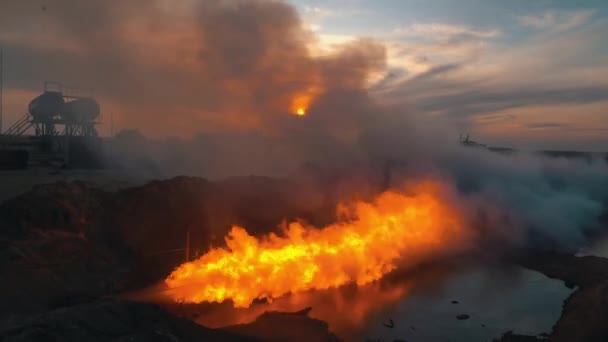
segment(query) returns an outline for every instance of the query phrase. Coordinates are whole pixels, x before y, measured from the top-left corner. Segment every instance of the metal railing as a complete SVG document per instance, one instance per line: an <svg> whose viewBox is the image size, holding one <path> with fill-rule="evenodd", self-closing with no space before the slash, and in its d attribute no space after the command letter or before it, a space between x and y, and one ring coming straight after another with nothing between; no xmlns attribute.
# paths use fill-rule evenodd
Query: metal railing
<svg viewBox="0 0 608 342"><path fill-rule="evenodd" d="M28 129L32 127L32 122L30 113L26 113L25 116L24 116L12 125L6 130L4 134L10 136L19 136L26 132Z"/></svg>

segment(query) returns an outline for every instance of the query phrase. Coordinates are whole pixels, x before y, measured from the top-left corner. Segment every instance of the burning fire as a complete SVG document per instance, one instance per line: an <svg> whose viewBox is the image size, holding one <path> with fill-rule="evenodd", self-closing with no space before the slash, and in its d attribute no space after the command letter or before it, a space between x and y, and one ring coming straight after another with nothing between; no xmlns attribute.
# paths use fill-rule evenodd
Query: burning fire
<svg viewBox="0 0 608 342"><path fill-rule="evenodd" d="M306 111L309 106L312 99L310 95L297 95L292 102L290 110L293 115L300 116L304 116L306 115Z"/></svg>
<svg viewBox="0 0 608 342"><path fill-rule="evenodd" d="M291 114L302 117L307 115L307 111L316 98L321 94L322 90L318 85L312 85L305 90L297 94L292 98L289 110Z"/></svg>
<svg viewBox="0 0 608 342"><path fill-rule="evenodd" d="M180 265L165 281L176 301L199 303L232 301L236 307L247 307L256 299L275 299L287 294L316 289L328 289L351 283L362 285L375 281L404 264L412 265L426 258L456 248L468 239L464 221L458 211L445 201L443 187L438 182L421 182L407 194L391 191L380 194L372 203L358 202L350 206L340 206L338 222L320 229L297 222L290 223L282 236L272 234L258 240L241 227L233 227L226 239L227 248L213 249L197 260Z"/></svg>

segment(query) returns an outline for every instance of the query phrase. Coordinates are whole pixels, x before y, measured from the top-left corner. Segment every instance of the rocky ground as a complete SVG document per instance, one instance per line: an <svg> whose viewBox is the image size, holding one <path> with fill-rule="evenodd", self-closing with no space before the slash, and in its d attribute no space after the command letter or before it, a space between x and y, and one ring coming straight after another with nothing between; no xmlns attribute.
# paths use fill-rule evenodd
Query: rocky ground
<svg viewBox="0 0 608 342"><path fill-rule="evenodd" d="M555 342L586 341L592 342L608 341L608 259L591 256L577 257L572 255L553 252L544 252L542 253L528 255L518 261L524 267L540 272L551 278L563 280L566 286L576 289L564 303L561 317L554 327L552 332L544 338L537 337L516 335L509 332L497 341L504 342L550 341Z"/></svg>
<svg viewBox="0 0 608 342"><path fill-rule="evenodd" d="M326 189L329 195L320 197L306 185L268 178L250 177L211 183L203 179L182 177L112 192L101 190L91 184L82 182L65 182L36 186L30 191L0 204L0 336L2 341L115 341L227 341L236 340L319 341L337 340L325 323L309 318L306 312L292 313L265 313L251 324L228 327L222 330L208 329L150 304L136 303L108 298L114 295L137 289L163 279L173 268L184 260L184 244L189 231L191 246L210 246L218 243L234 222L258 233L274 231L284 218L302 217L318 224L331 220L339 189ZM608 259L545 253L526 257L518 261L524 266L564 281L577 289L565 303L562 316L547 340L552 341L608 341ZM535 341L544 339L506 334L500 341ZM193 248L191 255L203 252Z"/></svg>
<svg viewBox="0 0 608 342"><path fill-rule="evenodd" d="M102 300L86 304L82 304L55 310L23 319L4 322L0 332L4 341L126 341L255 341L260 341L258 339L224 331L205 328L188 320L171 315L154 305L128 302L124 301Z"/></svg>
<svg viewBox="0 0 608 342"><path fill-rule="evenodd" d="M329 332L328 326L324 322L309 318L306 312L288 313L269 312L262 315L252 323L218 329L209 329L186 319L168 313L156 305L116 300L103 299L89 303L76 305L17 320L4 320L0 326L0 335L3 341L11 342L40 341L63 341L67 342L94 341L102 342L107 341L153 342L198 341L224 342L235 341L278 341L315 342L340 341L337 337Z"/></svg>
<svg viewBox="0 0 608 342"><path fill-rule="evenodd" d="M557 342L576 341L608 341L608 259L591 256L577 257L567 254L549 253L528 256L522 263L523 266L542 273L549 277L562 280L570 287L576 287L576 291L564 303L563 312L548 340Z"/></svg>

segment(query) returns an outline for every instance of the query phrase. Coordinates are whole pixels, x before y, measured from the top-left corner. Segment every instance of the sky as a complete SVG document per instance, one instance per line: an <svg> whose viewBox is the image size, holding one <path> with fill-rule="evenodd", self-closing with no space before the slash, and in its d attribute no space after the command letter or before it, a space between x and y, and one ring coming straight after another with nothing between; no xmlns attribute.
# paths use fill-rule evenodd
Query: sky
<svg viewBox="0 0 608 342"><path fill-rule="evenodd" d="M460 1L442 0L326 0L292 0L308 26L318 34L320 40L327 46L361 36L371 37L387 44L389 76L377 90L388 101L404 101L419 110L444 119L481 140L500 145L528 148L608 150L608 1L525 0L464 0Z"/></svg>
<svg viewBox="0 0 608 342"><path fill-rule="evenodd" d="M347 126L367 125L362 108L371 108L365 97L404 116L424 116L487 144L528 149L608 150L608 3L604 1L500 0L291 0L287 2L258 0L102 1L77 2L65 0L0 0L0 43L4 50L4 116L5 128L24 114L30 99L40 93L44 80L52 80L92 90L101 103L103 114L100 134L108 135L126 128L135 128L150 136L189 135L230 130L261 130L270 135L293 124L283 117L303 103L321 115L335 111L353 111L356 121L327 117L323 123L344 126L343 137L356 130ZM357 105L348 96L352 95L363 103Z"/></svg>

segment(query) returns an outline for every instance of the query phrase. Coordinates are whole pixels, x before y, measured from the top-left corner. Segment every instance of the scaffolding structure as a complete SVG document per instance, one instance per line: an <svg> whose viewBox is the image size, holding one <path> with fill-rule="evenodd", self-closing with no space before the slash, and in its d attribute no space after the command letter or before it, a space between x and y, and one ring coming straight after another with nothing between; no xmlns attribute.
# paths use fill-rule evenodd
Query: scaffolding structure
<svg viewBox="0 0 608 342"><path fill-rule="evenodd" d="M7 129L4 135L9 136L22 136L33 130L34 136L96 136L97 134L95 127L99 122L100 114L98 106L93 98L91 93L75 88L69 88L58 82L52 82L48 81L44 83L43 94L36 98L30 104L30 110L20 119ZM44 100L46 95L47 98L53 97L62 97L64 105L55 110L52 108L42 108L48 112L44 115L36 115L32 110L32 104L36 101ZM84 103L95 104L97 107L97 113L93 107L93 112L85 113L70 113L70 106L77 103ZM47 104L43 103L40 105L44 106Z"/></svg>
<svg viewBox="0 0 608 342"><path fill-rule="evenodd" d="M48 161L61 159L62 164L70 164L70 150L77 154L78 159L91 148L99 142L96 126L100 123L101 113L99 105L91 92L76 88L65 87L62 83L47 81L44 85L42 94L31 101L25 114L0 135L0 144L6 148L20 148L26 145L30 155L30 164L33 159L37 159L44 163Z"/></svg>

